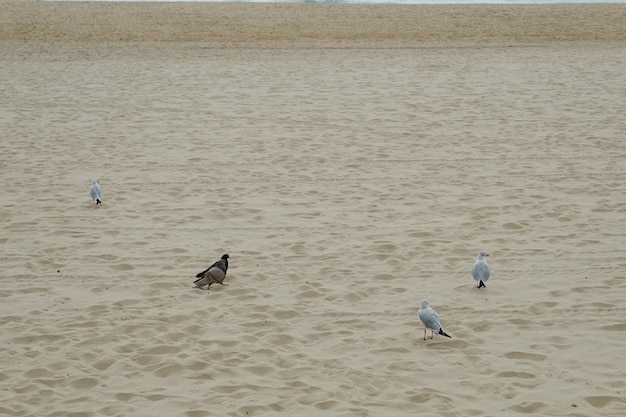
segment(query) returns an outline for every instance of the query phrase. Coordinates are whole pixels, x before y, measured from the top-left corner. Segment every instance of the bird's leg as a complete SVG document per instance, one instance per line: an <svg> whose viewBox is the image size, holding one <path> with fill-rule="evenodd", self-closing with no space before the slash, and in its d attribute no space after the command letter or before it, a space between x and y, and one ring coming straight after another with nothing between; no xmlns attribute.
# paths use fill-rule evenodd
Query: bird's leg
<svg viewBox="0 0 626 417"><path fill-rule="evenodd" d="M427 332L426 327L424 330L424 335L423 340L426 340L426 336Z"/></svg>
<svg viewBox="0 0 626 417"><path fill-rule="evenodd" d="M430 339L434 339L434 331L431 330L431 335Z"/></svg>

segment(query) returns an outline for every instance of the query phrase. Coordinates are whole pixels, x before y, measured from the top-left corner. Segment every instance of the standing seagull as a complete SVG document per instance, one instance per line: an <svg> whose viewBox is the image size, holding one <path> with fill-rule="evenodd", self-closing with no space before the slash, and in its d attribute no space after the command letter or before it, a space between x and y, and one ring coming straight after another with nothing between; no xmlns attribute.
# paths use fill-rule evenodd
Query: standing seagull
<svg viewBox="0 0 626 417"><path fill-rule="evenodd" d="M229 255L225 253L220 259L205 270L197 274L196 277L197 278L194 282L195 286L194 288L202 288L203 286L208 284L207 291L210 287L213 283L218 283L222 285L228 286L228 284L224 284L223 281L225 279L228 268L228 261Z"/></svg>
<svg viewBox="0 0 626 417"><path fill-rule="evenodd" d="M425 327L424 334L424 340L426 340L427 329L431 329L431 339L435 338L434 337L434 332L436 332L440 335L451 338L443 329L441 325L439 316L436 311L429 306L429 302L426 300L422 300L418 314L419 319L423 323Z"/></svg>
<svg viewBox="0 0 626 417"><path fill-rule="evenodd" d="M89 193L93 200L96 205L101 204L102 202L102 190L97 179L93 179L92 182Z"/></svg>
<svg viewBox="0 0 626 417"><path fill-rule="evenodd" d="M473 267L472 273L473 277L477 284L477 287L480 288L486 287L485 282L489 279L490 273L490 269L488 264L485 259L489 254L485 252L481 251L478 255Z"/></svg>

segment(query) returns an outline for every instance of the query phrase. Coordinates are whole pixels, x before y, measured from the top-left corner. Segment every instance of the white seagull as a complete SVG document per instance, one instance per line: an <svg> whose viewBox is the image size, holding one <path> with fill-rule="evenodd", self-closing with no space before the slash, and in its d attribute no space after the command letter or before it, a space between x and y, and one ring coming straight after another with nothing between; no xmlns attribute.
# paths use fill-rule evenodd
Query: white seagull
<svg viewBox="0 0 626 417"><path fill-rule="evenodd" d="M92 182L89 192L89 193L93 200L96 205L101 204L102 202L102 190L99 183L97 179L93 179Z"/></svg>
<svg viewBox="0 0 626 417"><path fill-rule="evenodd" d="M485 282L489 279L490 273L490 269L488 264L485 259L489 254L485 252L481 251L478 255L476 260L473 266L472 272L473 278L476 282L478 288L486 287Z"/></svg>
<svg viewBox="0 0 626 417"><path fill-rule="evenodd" d="M424 340L426 340L427 329L431 329L431 339L435 338L434 337L434 332L436 332L440 335L451 338L443 329L441 325L439 316L436 311L429 306L429 302L426 300L422 300L418 314L419 319L423 323L425 327L424 334Z"/></svg>

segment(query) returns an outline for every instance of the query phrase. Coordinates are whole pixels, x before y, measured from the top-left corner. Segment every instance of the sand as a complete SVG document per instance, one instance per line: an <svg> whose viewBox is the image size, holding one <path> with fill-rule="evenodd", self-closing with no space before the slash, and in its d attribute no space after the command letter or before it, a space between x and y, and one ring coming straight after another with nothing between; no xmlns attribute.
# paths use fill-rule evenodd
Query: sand
<svg viewBox="0 0 626 417"><path fill-rule="evenodd" d="M61 3L0 3L0 260L0 415L7 416L503 416L623 416L626 412L626 291L624 246L626 234L626 5L484 6L395 6ZM191 288L194 276L225 253L231 254L227 286L213 286L209 292ZM437 311L450 338L425 340L416 312L424 297ZM486 289L477 290L470 271L479 250L489 251L492 273ZM104 204L95 207L88 193L92 178L100 179Z"/></svg>

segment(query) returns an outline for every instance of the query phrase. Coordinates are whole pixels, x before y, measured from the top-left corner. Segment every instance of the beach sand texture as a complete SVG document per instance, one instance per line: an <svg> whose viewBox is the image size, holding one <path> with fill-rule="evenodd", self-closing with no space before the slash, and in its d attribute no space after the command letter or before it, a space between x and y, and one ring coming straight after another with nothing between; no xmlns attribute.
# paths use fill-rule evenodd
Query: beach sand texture
<svg viewBox="0 0 626 417"><path fill-rule="evenodd" d="M45 3L0 3L0 220L2 225L0 299L0 415L13 416L481 416L623 416L626 412L626 291L624 246L626 233L626 57L624 5L418 7L305 5ZM209 292L191 289L194 276L225 253L231 256L226 288L215 284ZM416 312L423 297L438 311L450 339L425 340ZM491 277L485 290L477 290L470 271L479 249L490 252ZM104 204L95 207L88 193L92 178L100 179ZM410 18L423 34L407 36ZM205 22L218 15L222 31ZM371 21L380 38L360 26Z"/></svg>

